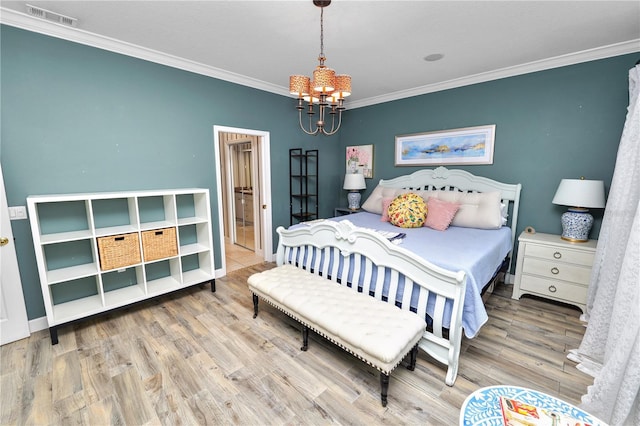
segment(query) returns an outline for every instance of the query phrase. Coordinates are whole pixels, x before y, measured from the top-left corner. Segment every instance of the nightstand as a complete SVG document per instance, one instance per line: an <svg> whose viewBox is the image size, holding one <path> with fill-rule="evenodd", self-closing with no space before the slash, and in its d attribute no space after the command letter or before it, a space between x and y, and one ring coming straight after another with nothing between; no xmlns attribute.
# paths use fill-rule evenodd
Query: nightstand
<svg viewBox="0 0 640 426"><path fill-rule="evenodd" d="M582 243L574 243L563 240L557 235L539 233L531 234L523 232L519 237L516 271L512 299L519 299L524 294L530 294L578 306L584 313L586 306L587 294L596 247L597 240L592 240Z"/></svg>
<svg viewBox="0 0 640 426"><path fill-rule="evenodd" d="M334 209L334 217L342 216L344 215L348 215L364 211L363 209L352 210L348 208L340 207L338 207Z"/></svg>

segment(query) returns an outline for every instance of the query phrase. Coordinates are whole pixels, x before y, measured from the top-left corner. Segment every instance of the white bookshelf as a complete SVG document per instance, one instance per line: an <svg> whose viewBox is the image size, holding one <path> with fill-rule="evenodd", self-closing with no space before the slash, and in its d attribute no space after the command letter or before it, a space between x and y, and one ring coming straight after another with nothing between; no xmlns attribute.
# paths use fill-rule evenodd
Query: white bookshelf
<svg viewBox="0 0 640 426"><path fill-rule="evenodd" d="M124 306L196 284L211 281L211 290L215 291L215 275L209 192L205 188L164 190L28 196L27 202L40 281L52 343L57 344L57 326ZM142 259L116 269L104 270L101 265L98 238L137 233L140 253L144 252L141 232L175 227L176 233L177 254L147 262Z"/></svg>

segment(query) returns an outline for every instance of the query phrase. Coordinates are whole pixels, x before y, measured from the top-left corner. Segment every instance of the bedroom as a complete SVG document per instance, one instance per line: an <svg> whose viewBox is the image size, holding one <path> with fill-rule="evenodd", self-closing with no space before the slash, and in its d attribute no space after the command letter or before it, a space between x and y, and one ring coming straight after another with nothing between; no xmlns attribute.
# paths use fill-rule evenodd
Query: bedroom
<svg viewBox="0 0 640 426"><path fill-rule="evenodd" d="M399 134L483 124L496 124L498 137L493 165L472 167L475 173L523 185L520 227L529 225L544 232L559 233L561 209L550 203L559 179L582 175L610 182L627 104L627 71L638 59L636 52L519 76L511 77L348 111L344 126L336 138L314 139L302 135L297 127L284 124L283 120L296 121L292 99L4 25L2 31L2 164L9 205L23 205L30 194L179 187L206 187L214 193L217 179L213 170L212 129L213 124L270 131L272 148L272 187L287 183L287 159L277 153L300 146L318 148L326 168L326 189L320 197L321 215L330 216L335 206L346 205L342 184L345 146L375 144L374 178L367 181L367 194L378 179L407 173L409 169L397 169L391 161L394 137ZM28 221L13 221L13 226L29 319L36 320L45 316ZM286 191L273 191L273 226L288 222ZM599 216L591 235L598 235ZM216 258L216 268L221 268L221 260Z"/></svg>

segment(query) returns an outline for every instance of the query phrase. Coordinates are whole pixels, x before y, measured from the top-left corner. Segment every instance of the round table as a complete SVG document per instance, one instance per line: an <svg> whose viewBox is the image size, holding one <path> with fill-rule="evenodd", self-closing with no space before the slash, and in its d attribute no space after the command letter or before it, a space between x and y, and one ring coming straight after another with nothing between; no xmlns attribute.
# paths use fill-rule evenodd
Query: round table
<svg viewBox="0 0 640 426"><path fill-rule="evenodd" d="M460 426L504 426L500 398L504 397L525 403L563 415L569 416L593 426L606 426L605 423L579 408L552 396L530 389L514 386L492 386L477 389L465 399L460 412Z"/></svg>

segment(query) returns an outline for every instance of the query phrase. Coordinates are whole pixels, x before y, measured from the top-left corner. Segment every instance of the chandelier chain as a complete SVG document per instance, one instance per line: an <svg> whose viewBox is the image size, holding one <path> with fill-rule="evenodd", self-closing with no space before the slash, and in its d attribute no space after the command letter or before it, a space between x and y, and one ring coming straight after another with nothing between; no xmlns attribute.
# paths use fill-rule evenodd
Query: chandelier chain
<svg viewBox="0 0 640 426"><path fill-rule="evenodd" d="M321 7L320 28L321 26L320 43L320 53L319 60L321 61L321 65L324 65L325 55L324 57L324 52L323 31L323 15L324 7Z"/></svg>

